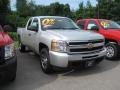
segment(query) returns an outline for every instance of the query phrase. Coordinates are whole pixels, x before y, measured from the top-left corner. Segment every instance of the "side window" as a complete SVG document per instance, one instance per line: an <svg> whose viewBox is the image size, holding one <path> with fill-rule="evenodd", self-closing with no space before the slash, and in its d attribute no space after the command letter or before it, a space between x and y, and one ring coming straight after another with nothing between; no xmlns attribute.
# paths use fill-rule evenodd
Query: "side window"
<svg viewBox="0 0 120 90"><path fill-rule="evenodd" d="M91 21L93 20L89 21L87 26L87 30L92 30L93 25L94 26L98 27L96 23L94 22L96 21Z"/></svg>
<svg viewBox="0 0 120 90"><path fill-rule="evenodd" d="M38 19L35 18L32 23L31 26L36 28L37 30L38 28Z"/></svg>
<svg viewBox="0 0 120 90"><path fill-rule="evenodd" d="M29 30L36 31L37 31L39 27L38 26L38 19L36 17L30 25L28 25L29 29Z"/></svg>
<svg viewBox="0 0 120 90"><path fill-rule="evenodd" d="M81 29L85 29L84 28L85 21L83 20L81 21L77 24Z"/></svg>

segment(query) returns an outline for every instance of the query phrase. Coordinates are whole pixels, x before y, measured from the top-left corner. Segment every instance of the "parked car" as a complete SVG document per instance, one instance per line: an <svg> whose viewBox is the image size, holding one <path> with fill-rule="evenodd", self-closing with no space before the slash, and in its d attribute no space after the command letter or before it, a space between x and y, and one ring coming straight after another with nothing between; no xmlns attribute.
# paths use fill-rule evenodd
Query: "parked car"
<svg viewBox="0 0 120 90"><path fill-rule="evenodd" d="M105 55L106 51L104 47L104 38L102 35L95 33L87 31L81 30L80 29L72 20L66 17L50 16L39 16L37 17L31 17L28 21L25 28L18 28L17 33L19 38L20 44L20 51L23 52L27 49L25 48L28 47L31 49L40 56L40 62L42 70L46 73L50 73L53 69L53 66L61 67L62 68L82 66L87 67L93 66L96 64L97 64L103 60Z"/></svg>
<svg viewBox="0 0 120 90"><path fill-rule="evenodd" d="M100 19L81 19L76 22L79 27L85 30L93 31L101 34L105 37L105 42L107 51L106 56L106 58L110 59L114 59L113 60L117 58L119 56L120 52L120 25L119 25L115 22L110 20Z"/></svg>
<svg viewBox="0 0 120 90"><path fill-rule="evenodd" d="M17 61L16 53L15 50L14 45L12 40L8 34L7 32L11 31L10 27L7 25L3 26L5 27L0 26L0 84L4 83L8 81L12 81L15 80L16 76Z"/></svg>

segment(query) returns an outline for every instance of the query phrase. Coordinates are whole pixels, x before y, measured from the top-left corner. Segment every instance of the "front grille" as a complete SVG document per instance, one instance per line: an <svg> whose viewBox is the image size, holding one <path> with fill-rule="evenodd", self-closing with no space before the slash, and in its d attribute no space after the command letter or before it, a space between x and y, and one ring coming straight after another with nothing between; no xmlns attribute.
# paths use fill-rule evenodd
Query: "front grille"
<svg viewBox="0 0 120 90"><path fill-rule="evenodd" d="M86 48L82 48L70 49L70 52L87 52L85 51L89 52L88 51L98 50L99 48L99 50L103 48L103 46L98 46L100 47L94 47L90 49Z"/></svg>
<svg viewBox="0 0 120 90"><path fill-rule="evenodd" d="M69 44L70 46L75 45L79 45L83 44L94 43L94 44L97 43L103 43L105 41L102 39L98 39L100 40L91 40L78 42L69 42Z"/></svg>
<svg viewBox="0 0 120 90"><path fill-rule="evenodd" d="M72 41L68 42L68 50L69 54L79 53L83 54L87 53L86 54L98 52L103 50L104 46L104 40L100 39L101 40L96 40L82 41ZM92 46L87 46L90 44L91 45L92 43Z"/></svg>
<svg viewBox="0 0 120 90"><path fill-rule="evenodd" d="M0 64L4 63L5 62L4 57L4 47L0 47Z"/></svg>

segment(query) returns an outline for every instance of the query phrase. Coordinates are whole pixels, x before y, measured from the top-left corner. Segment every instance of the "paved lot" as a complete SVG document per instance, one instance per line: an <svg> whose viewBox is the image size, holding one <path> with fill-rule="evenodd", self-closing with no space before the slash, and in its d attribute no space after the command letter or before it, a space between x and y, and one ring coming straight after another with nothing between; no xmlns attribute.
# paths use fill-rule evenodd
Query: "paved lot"
<svg viewBox="0 0 120 90"><path fill-rule="evenodd" d="M35 56L34 54L28 53L24 53L22 54L18 52L18 66L17 77L15 81L15 82L4 85L0 87L0 90L119 90L120 88L120 61L109 61L105 60L100 64L97 67L91 68L87 70L76 70L70 71L68 74L68 71L58 72L55 73L51 75L47 75L42 72L39 63L39 57Z"/></svg>

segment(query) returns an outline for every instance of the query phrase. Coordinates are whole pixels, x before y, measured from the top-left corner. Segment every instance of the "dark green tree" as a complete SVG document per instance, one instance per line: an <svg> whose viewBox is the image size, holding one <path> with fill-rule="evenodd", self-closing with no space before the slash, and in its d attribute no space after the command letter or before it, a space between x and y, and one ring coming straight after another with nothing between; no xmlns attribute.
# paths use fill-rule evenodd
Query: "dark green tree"
<svg viewBox="0 0 120 90"><path fill-rule="evenodd" d="M28 4L26 0L16 0L16 6L18 14L22 17L25 17L30 16L30 12L31 14L30 10L30 6L29 8Z"/></svg>
<svg viewBox="0 0 120 90"><path fill-rule="evenodd" d="M57 2L50 4L50 9L51 15L59 15L57 16L62 15L62 12L60 11L63 11L63 8L61 8L59 3Z"/></svg>
<svg viewBox="0 0 120 90"><path fill-rule="evenodd" d="M109 6L109 19L112 19L118 21L116 20L120 20L120 11L119 13L120 9L120 0L110 0L112 1L108 3L110 3Z"/></svg>
<svg viewBox="0 0 120 90"><path fill-rule="evenodd" d="M90 1L87 1L86 7L84 8L85 10L84 9L85 12L84 17L87 18L95 18L95 8L92 6Z"/></svg>
<svg viewBox="0 0 120 90"><path fill-rule="evenodd" d="M69 4L64 5L64 9L63 7L64 13L63 11L64 16L69 17L71 16L71 12Z"/></svg>
<svg viewBox="0 0 120 90"><path fill-rule="evenodd" d="M10 11L10 4L9 0L0 0L0 20L3 22L7 21L6 20L5 21L6 17Z"/></svg>
<svg viewBox="0 0 120 90"><path fill-rule="evenodd" d="M76 19L81 18L79 17L84 18L85 12L85 8L83 3L82 1L79 5L79 8L76 12Z"/></svg>
<svg viewBox="0 0 120 90"><path fill-rule="evenodd" d="M35 5L35 10L33 10L35 14L35 15L39 16L37 15L42 16L40 15L45 16L50 16L48 15L55 16L65 16L70 17L71 16L71 12L70 7L68 4L63 5L65 4L61 4L57 2L56 2L54 3L53 3L48 6L39 5ZM32 6L33 6L33 5L32 4Z"/></svg>
<svg viewBox="0 0 120 90"><path fill-rule="evenodd" d="M99 13L98 12L99 16L98 14L99 18L108 19L112 19L117 9L117 13L118 11L117 7L118 9L119 7L120 2L119 5L117 1L116 3L117 0L98 0L98 3L96 8ZM118 1L119 1L120 0L118 0ZM118 14L118 15L119 15L120 14ZM116 14L116 16L117 16L117 15Z"/></svg>

